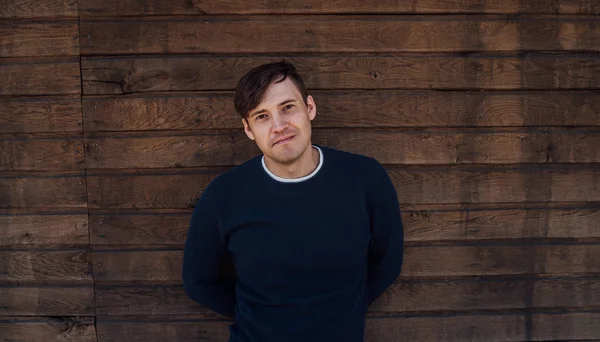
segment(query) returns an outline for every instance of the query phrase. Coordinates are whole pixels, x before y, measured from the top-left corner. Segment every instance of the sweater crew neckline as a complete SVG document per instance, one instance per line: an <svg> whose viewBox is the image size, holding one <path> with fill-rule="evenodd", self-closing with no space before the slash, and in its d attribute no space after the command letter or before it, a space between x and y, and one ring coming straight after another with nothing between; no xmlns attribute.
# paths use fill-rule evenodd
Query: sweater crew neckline
<svg viewBox="0 0 600 342"><path fill-rule="evenodd" d="M308 175L302 177L294 178L286 178L280 177L271 172L266 166L265 159L264 155L262 156L261 161L262 166L265 172L272 178L277 181L284 183L296 183L305 181L313 177L318 173L321 168L323 164L323 153L320 147L314 144L311 146L318 150L319 154L319 162L315 170Z"/></svg>

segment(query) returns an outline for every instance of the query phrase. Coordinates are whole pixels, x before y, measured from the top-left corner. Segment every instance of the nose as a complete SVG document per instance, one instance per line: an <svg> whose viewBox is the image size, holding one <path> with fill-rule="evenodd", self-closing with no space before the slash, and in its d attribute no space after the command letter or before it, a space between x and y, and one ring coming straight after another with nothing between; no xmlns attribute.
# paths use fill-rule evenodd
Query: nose
<svg viewBox="0 0 600 342"><path fill-rule="evenodd" d="M273 116L273 131L277 132L282 131L287 127L287 123L285 119L282 115L277 114Z"/></svg>

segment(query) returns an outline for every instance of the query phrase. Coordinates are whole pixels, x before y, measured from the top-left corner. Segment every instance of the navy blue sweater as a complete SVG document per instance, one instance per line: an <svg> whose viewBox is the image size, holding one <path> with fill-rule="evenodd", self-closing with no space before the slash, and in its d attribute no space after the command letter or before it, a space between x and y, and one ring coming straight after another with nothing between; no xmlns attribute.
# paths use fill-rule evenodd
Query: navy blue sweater
<svg viewBox="0 0 600 342"><path fill-rule="evenodd" d="M221 175L209 184L197 202L193 212L185 245L183 265L183 284L189 297L216 312L236 319L230 327L230 341L249 342L363 342L365 318L368 306L392 284L400 273L403 259L403 230L397 194L386 171L375 159L316 145L321 151L321 165L310 175L298 182L286 182L269 175L259 155ZM235 268L235 277L228 275L223 268L224 260L231 260Z"/></svg>

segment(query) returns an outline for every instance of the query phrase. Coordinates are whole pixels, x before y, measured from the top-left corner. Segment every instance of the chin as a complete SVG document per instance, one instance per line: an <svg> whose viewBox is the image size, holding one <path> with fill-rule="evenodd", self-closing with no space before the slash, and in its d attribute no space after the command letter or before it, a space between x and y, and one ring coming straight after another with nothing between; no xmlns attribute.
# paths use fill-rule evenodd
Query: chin
<svg viewBox="0 0 600 342"><path fill-rule="evenodd" d="M271 159L280 164L289 164L293 162L298 159L301 155L301 153L294 151L286 151L284 152L274 153L271 157Z"/></svg>
<svg viewBox="0 0 600 342"><path fill-rule="evenodd" d="M276 162L282 164L289 164L295 161L302 155L303 151L297 146L274 146L270 153L269 157Z"/></svg>

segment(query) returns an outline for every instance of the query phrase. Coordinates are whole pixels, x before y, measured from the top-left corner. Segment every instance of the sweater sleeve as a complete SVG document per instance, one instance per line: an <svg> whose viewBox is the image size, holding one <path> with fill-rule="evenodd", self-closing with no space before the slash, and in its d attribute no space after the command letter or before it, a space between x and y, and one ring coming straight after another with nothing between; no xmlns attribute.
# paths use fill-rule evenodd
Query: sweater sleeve
<svg viewBox="0 0 600 342"><path fill-rule="evenodd" d="M215 312L228 317L234 317L234 311L236 303L235 288L235 279L227 275L223 266L226 260L226 246L221 232L213 186L209 185L206 190L197 201L191 219L187 236L185 243L182 270L182 277L185 292L190 298Z"/></svg>
<svg viewBox="0 0 600 342"><path fill-rule="evenodd" d="M369 299L369 305L373 302L396 280L402 269L404 250L404 237L402 220L396 191L388 174L381 164L376 161L376 170L372 185L368 190L370 223L371 227L371 243L369 247L368 285Z"/></svg>

